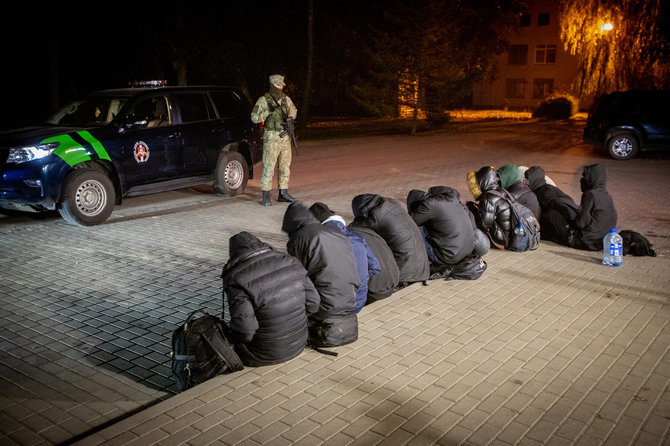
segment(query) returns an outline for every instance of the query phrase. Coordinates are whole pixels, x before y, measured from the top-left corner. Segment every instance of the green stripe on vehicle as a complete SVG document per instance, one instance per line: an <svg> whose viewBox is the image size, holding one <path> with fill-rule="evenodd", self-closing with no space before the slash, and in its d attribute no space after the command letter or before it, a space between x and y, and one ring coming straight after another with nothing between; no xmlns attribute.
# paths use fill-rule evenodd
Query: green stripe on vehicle
<svg viewBox="0 0 670 446"><path fill-rule="evenodd" d="M46 139L40 142L43 144L56 142L60 143L58 147L53 153L54 155L59 157L65 161L69 166L73 166L81 162L88 161L91 159L87 148L82 147L82 145L76 141L68 134L63 134L52 137Z"/></svg>
<svg viewBox="0 0 670 446"><path fill-rule="evenodd" d="M77 133L91 145L97 154L100 159L111 160L109 155L106 151L102 143L96 139L87 131L82 131Z"/></svg>

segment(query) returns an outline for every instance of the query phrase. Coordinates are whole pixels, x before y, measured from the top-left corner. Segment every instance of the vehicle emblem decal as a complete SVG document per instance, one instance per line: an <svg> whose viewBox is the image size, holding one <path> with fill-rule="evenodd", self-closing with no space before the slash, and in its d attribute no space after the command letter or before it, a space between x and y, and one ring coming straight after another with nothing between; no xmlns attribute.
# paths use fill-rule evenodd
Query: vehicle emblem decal
<svg viewBox="0 0 670 446"><path fill-rule="evenodd" d="M149 154L149 149L146 143L142 141L138 141L135 145L133 150L135 160L139 163L143 163L148 161L150 153Z"/></svg>

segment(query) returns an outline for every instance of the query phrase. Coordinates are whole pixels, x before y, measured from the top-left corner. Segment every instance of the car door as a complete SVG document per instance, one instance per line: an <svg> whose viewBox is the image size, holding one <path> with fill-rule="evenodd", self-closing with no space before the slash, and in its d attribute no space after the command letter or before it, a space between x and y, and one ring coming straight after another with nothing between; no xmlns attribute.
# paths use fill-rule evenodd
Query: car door
<svg viewBox="0 0 670 446"><path fill-rule="evenodd" d="M181 92L172 95L181 118L180 130L182 137L185 174L190 176L197 175L211 174L215 169L219 152L221 148L218 143L217 120L213 106L207 93L207 91Z"/></svg>
<svg viewBox="0 0 670 446"><path fill-rule="evenodd" d="M663 91L647 93L642 101L639 113L641 126L644 128L648 138L648 145L652 146L665 145L670 145L670 114L668 110L670 98L670 93Z"/></svg>
<svg viewBox="0 0 670 446"><path fill-rule="evenodd" d="M144 97L132 106L126 120L125 129L121 137L122 153L122 170L121 174L125 179L126 189L134 186L168 180L180 177L184 174L184 166L182 150L182 142L179 127L174 120L174 109L168 95L158 94Z"/></svg>

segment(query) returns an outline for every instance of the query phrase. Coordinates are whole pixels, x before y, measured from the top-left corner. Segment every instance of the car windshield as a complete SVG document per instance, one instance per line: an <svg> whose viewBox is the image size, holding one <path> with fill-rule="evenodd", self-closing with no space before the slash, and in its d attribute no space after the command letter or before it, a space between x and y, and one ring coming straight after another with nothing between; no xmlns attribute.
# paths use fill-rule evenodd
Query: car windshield
<svg viewBox="0 0 670 446"><path fill-rule="evenodd" d="M126 102L126 98L112 97L93 97L88 99L74 101L65 106L48 119L47 123L55 125L75 126L90 127L107 125L112 121Z"/></svg>

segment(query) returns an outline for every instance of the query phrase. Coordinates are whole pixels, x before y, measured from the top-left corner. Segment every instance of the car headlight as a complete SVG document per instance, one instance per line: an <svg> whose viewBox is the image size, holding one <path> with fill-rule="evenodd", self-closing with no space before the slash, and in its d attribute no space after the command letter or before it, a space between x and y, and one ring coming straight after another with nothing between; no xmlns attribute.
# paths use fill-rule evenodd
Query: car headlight
<svg viewBox="0 0 670 446"><path fill-rule="evenodd" d="M7 163L21 163L43 158L49 155L60 145L57 141L52 143L42 144L35 146L31 146L15 148L10 148Z"/></svg>

